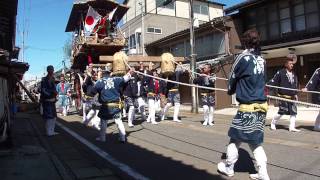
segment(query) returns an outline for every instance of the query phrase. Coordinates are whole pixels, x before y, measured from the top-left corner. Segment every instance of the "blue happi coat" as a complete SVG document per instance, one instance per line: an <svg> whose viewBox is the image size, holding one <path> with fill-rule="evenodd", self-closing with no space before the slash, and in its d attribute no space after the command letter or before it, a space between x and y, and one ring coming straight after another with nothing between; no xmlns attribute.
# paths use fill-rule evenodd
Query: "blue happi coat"
<svg viewBox="0 0 320 180"><path fill-rule="evenodd" d="M90 93L93 97L97 92L99 95L99 101L102 105L101 104L100 110L98 116L99 117L103 120L105 120L115 118L115 115L119 115L121 111L120 107L111 107L107 105L112 103L116 104L120 102L120 92L125 82L126 82L130 79L130 75L126 75L123 77L111 77L107 75L100 80L98 80L92 89L91 93Z"/></svg>
<svg viewBox="0 0 320 180"><path fill-rule="evenodd" d="M262 143L264 138L264 128L267 108L263 109L266 104L266 96L264 92L265 82L265 61L262 57L257 54L252 50L246 50L237 57L235 62L232 68L229 80L228 89L228 94L231 95L236 93L236 100L240 103L240 107L236 115L233 120L230 128L228 134L232 141L234 140L248 143L258 145ZM250 110L244 110L243 106ZM256 107L262 110L256 111Z"/></svg>
<svg viewBox="0 0 320 180"><path fill-rule="evenodd" d="M56 86L56 90L58 94L58 104L60 107L67 106L69 104L69 100L67 94L70 90L70 84L65 82L64 84L64 88L63 92L61 86L62 82L61 82Z"/></svg>
<svg viewBox="0 0 320 180"><path fill-rule="evenodd" d="M320 89L320 68L318 68L314 73L309 81L306 86L307 90L312 91L319 91ZM320 98L319 94L312 94L312 99L314 104L315 103L320 104Z"/></svg>
<svg viewBox="0 0 320 180"><path fill-rule="evenodd" d="M51 119L56 117L56 109L55 105L57 92L55 83L54 78L50 78L47 76L43 78L42 77L41 83L40 94L40 98L43 109L43 118L46 119Z"/></svg>

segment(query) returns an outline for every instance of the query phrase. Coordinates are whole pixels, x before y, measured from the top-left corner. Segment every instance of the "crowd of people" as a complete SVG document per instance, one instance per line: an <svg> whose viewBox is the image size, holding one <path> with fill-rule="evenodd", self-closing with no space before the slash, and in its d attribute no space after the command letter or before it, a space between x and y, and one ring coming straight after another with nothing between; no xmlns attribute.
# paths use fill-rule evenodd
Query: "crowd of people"
<svg viewBox="0 0 320 180"><path fill-rule="evenodd" d="M166 118L169 108L174 107L172 122L181 123L179 118L180 104L179 82L182 73L192 73L193 83L203 87L211 88L200 88L201 101L203 108L203 126L214 126L215 93L214 86L215 79L211 73L211 65L205 63L197 77L193 77L193 72L187 71L181 66L177 65L174 72L167 74L161 74L154 68L151 62L147 68L141 62L138 67L131 67L125 76L113 76L111 64L107 64L104 71L95 72L91 64L87 66L84 81L82 85L83 119L82 123L86 125L90 124L99 130L98 141L106 142L106 135L107 121L113 119L117 125L119 132L119 142L126 142L126 132L122 117L127 117L129 127L133 127L137 118L136 113L139 113L142 120L155 125ZM234 176L234 165L238 159L238 149L241 143L248 143L253 152L258 168L258 173L250 176L253 179L269 180L269 176L267 172L267 157L262 146L264 138L264 128L268 107L265 89L266 84L287 88L277 90L277 96L286 99L297 100L297 92L289 89L298 89L297 77L293 71L294 59L290 57L287 58L284 68L277 72L271 80L266 83L266 62L260 54L259 40L259 33L254 30L248 30L243 37L244 51L237 56L231 70L228 82L228 95L236 94L236 98L240 105L237 113L232 121L228 134L230 141L227 147L227 160L218 164L218 171L228 176ZM70 85L64 81L63 75L58 85L54 85L53 67L48 65L48 75L41 80L41 101L43 108L43 117L46 121L47 136L57 135L54 129L56 118L56 97L58 97L59 106L63 109L61 114L68 115L68 101ZM290 115L289 131L300 132L295 126L297 111L296 103L287 101L280 101L278 113L274 117L270 125L271 130L276 130L276 123L282 115ZM303 91L316 90L320 81L320 70L317 70ZM314 127L315 131L320 131L320 113Z"/></svg>

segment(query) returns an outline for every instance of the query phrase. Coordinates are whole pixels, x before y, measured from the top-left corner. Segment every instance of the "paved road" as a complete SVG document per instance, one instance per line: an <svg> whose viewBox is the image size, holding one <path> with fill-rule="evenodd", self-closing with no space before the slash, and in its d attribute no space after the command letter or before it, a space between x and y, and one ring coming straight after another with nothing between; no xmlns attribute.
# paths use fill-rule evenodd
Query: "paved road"
<svg viewBox="0 0 320 180"><path fill-rule="evenodd" d="M117 160L127 165L144 176L151 179L224 179L217 172L216 165L226 155L224 154L228 141L227 132L232 116L215 115L216 123L215 127L202 127L201 122L202 116L186 113L181 115L183 123L175 123L169 120L162 121L159 125L153 125L137 120L135 128L127 128L127 124L125 123L128 135L128 143L124 144L120 144L116 141L118 136L116 127L113 121L108 123L107 136L107 142L103 143L94 141L98 133L94 128L84 127L81 123L81 117L77 115L73 115L66 117L60 117L59 123L75 132L110 155ZM268 168L271 179L280 179L287 180L302 179L307 180L320 179L320 143L319 132L311 132L312 124L297 124L303 131L299 133L292 133L288 132L287 127L288 122L282 121L280 124L277 131L271 131L266 126L266 136L264 145L268 158ZM231 179L248 179L248 174L255 171L254 162L250 157L253 157L247 145L243 144L240 150L240 158L236 166L236 175ZM106 163L92 151L87 149L83 144L74 141L75 146L86 151L88 156L101 164ZM130 177L121 171L114 169L123 179L129 179ZM67 133L61 134L71 139Z"/></svg>

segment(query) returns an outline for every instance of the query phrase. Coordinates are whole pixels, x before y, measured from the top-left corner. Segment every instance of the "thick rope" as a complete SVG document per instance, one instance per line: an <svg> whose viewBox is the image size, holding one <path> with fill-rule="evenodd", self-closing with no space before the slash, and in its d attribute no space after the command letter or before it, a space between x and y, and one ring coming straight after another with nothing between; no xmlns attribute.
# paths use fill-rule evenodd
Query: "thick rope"
<svg viewBox="0 0 320 180"><path fill-rule="evenodd" d="M175 83L181 85L192 87L196 87L202 89L214 90L227 92L228 91L227 89L217 88L208 87L185 83L174 81L162 78L153 76L148 74L137 71L133 71L138 74L139 74L156 79L161 80L168 82ZM313 107L320 108L320 105L316 104L310 103L294 100L292 100L275 96L267 95L268 98L271 99L283 101L289 102L297 104L301 104L301 105ZM130 69L131 67L126 61L125 63Z"/></svg>

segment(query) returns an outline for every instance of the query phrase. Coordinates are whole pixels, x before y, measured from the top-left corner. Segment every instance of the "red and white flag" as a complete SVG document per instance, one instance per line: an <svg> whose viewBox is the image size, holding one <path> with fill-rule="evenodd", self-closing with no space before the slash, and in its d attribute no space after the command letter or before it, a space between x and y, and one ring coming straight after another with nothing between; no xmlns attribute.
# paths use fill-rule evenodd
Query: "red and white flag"
<svg viewBox="0 0 320 180"><path fill-rule="evenodd" d="M96 12L90 5L86 16L85 23L85 32L90 33L92 32L95 26L99 20L102 16L97 12Z"/></svg>
<svg viewBox="0 0 320 180"><path fill-rule="evenodd" d="M114 14L118 7L116 7L113 11L109 13L109 18L108 16L109 21L112 21L112 19L114 15Z"/></svg>

